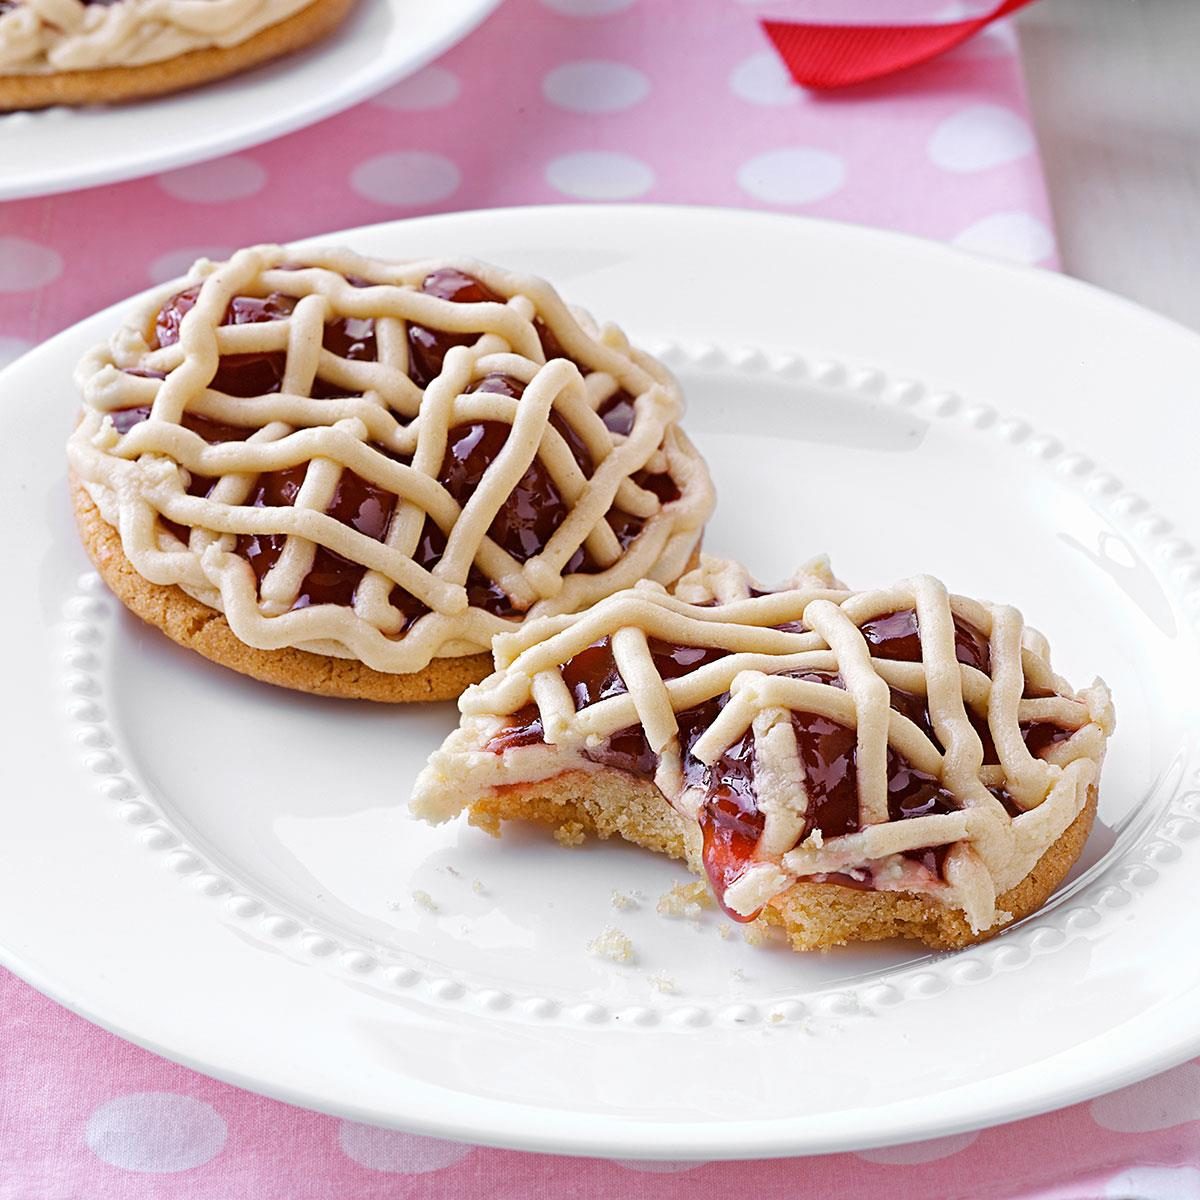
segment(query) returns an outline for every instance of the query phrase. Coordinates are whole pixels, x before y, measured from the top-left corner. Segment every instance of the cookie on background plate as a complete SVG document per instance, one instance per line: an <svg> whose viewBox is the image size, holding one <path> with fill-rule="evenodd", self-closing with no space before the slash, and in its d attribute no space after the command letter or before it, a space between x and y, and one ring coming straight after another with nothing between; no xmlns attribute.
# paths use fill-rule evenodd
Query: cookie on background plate
<svg viewBox="0 0 1200 1200"><path fill-rule="evenodd" d="M352 10L356 0L0 0L0 111L71 105L115 103L169 93L220 79L309 46L332 32Z"/></svg>
<svg viewBox="0 0 1200 1200"><path fill-rule="evenodd" d="M925 575L876 591L850 592L817 559L779 589L761 589L739 565L707 557L669 593L653 583L618 593L583 614L536 621L494 643L497 673L461 696L462 721L418 779L411 805L418 816L437 824L467 810L473 823L497 833L503 820L524 819L554 826L561 840L617 836L688 862L732 919L758 927L782 926L797 951L899 936L950 949L986 938L1043 905L1080 855L1095 815L1101 764L1115 722L1109 693L1101 681L1079 692L1051 669L1048 644L1013 608L955 596Z"/></svg>
<svg viewBox="0 0 1200 1200"><path fill-rule="evenodd" d="M489 672L491 639L530 618L575 612L644 578L671 585L693 563L714 499L707 468L679 426L684 400L674 377L617 330L568 307L545 281L469 260L385 263L340 250L297 251L267 245L238 252L226 263L199 262L188 279L160 290L76 370L85 405L68 445L75 509L85 546L107 583L134 613L213 661L265 681L320 694L387 701L452 698Z"/></svg>

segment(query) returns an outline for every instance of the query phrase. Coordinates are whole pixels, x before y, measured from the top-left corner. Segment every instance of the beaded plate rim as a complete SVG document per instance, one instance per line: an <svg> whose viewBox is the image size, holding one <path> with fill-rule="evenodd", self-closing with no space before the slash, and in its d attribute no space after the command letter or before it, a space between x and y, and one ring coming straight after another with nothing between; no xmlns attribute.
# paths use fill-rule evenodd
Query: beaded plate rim
<svg viewBox="0 0 1200 1200"><path fill-rule="evenodd" d="M1018 970L1089 935L1185 858L1188 843L1200 840L1200 737L1185 745L1105 856L1031 915L988 943L887 970L887 980L864 979L765 1001L660 1002L616 1007L477 985L456 975L417 970L397 950L379 951L364 941L333 937L220 870L172 826L168 812L136 782L136 769L122 758L103 704L107 694L103 645L120 605L89 570L65 603L61 686L83 763L116 819L127 825L141 844L198 896L218 905L245 933L297 961L315 964L374 992L524 1022L558 1021L593 1027L697 1029L800 1025L809 1033L839 1026L848 1019L881 1017L909 1001L926 1000ZM794 354L772 355L756 348L652 340L647 348L673 369L734 372L814 385L851 399L876 402L932 420L952 422L1025 453L1098 506L1123 532L1137 540L1190 627L1200 633L1200 552L1176 532L1174 524L1106 468L1023 419L1006 417L996 408L883 371Z"/></svg>

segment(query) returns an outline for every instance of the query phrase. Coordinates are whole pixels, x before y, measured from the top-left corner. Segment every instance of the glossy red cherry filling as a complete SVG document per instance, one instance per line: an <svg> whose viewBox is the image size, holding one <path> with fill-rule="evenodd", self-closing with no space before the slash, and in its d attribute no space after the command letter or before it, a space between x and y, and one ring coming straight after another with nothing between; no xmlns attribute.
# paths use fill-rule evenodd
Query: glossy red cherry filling
<svg viewBox="0 0 1200 1200"><path fill-rule="evenodd" d="M375 322L370 318L344 318L326 324L323 336L323 348L335 355L349 361L377 361L378 355ZM318 375L312 382L311 394L314 399L336 399L362 394L323 379Z"/></svg>
<svg viewBox="0 0 1200 1200"><path fill-rule="evenodd" d="M618 390L614 395L600 405L598 413L608 429L615 434L626 436L631 432L635 421L634 397L624 390Z"/></svg>
<svg viewBox="0 0 1200 1200"><path fill-rule="evenodd" d="M210 444L217 444L232 441L245 441L254 430L224 423L185 411L180 422L183 427L197 434ZM149 418L151 413L150 405L117 410L110 413L116 431L122 435Z"/></svg>
<svg viewBox="0 0 1200 1200"><path fill-rule="evenodd" d="M367 537L381 541L385 535L395 501L393 494L347 470L342 472L327 512L332 517ZM296 609L324 603L350 605L365 569L324 547L318 545L311 568L292 607ZM289 469L261 476L247 501L253 507L286 507L294 505L308 468L307 463ZM282 534L240 535L237 540L237 552L247 559L260 583L279 558L287 539Z"/></svg>
<svg viewBox="0 0 1200 1200"><path fill-rule="evenodd" d="M522 514L540 510L545 531L541 538L535 533L529 544L536 544L537 549L523 556L506 543L504 527L493 526L490 535L523 561L544 549L545 543L566 514L566 505L540 459L536 459L520 482L517 489L544 499L513 504L516 520L529 524ZM590 477L594 468L592 456L583 440L557 410L552 410L548 422L562 437L583 474ZM526 387L522 382L504 374L491 373L468 388L468 394L489 393L520 399ZM606 518L616 534L620 546L624 551L642 530L645 521L614 507ZM680 498L679 489L670 475L651 475L643 470L632 475L634 482L652 492L665 504ZM580 546L564 566L564 574L595 574L604 569L591 555L585 546Z"/></svg>
<svg viewBox="0 0 1200 1200"><path fill-rule="evenodd" d="M231 441L244 441L253 431L249 429L218 422L196 414L184 413L180 424L201 437L210 444L218 444ZM112 411L110 415L117 432L123 436L136 426L149 419L151 412L150 405ZM191 496L207 497L217 481L214 478L192 473L186 490ZM162 517L162 522L180 541L187 543L191 532L187 527Z"/></svg>
<svg viewBox="0 0 1200 1200"><path fill-rule="evenodd" d="M1020 728L1027 748L1034 757L1041 757L1052 747L1068 740L1075 731L1044 722L1021 723Z"/></svg>
<svg viewBox="0 0 1200 1200"><path fill-rule="evenodd" d="M884 615L864 623L860 628L874 658L913 662L922 662L922 650L917 612L911 608ZM979 630L956 614L953 619L955 631L956 658L961 663L990 675L990 651L988 640Z"/></svg>
<svg viewBox="0 0 1200 1200"><path fill-rule="evenodd" d="M988 788L989 792L1000 801L1008 815L1014 818L1022 814L1023 810L1005 788L993 786Z"/></svg>
<svg viewBox="0 0 1200 1200"><path fill-rule="evenodd" d="M522 747L544 744L544 730L537 705L530 703L508 717L508 723L490 739L485 748L499 756L508 750Z"/></svg>
<svg viewBox="0 0 1200 1200"><path fill-rule="evenodd" d="M733 919L751 921L759 914L742 915L728 909L722 900L725 892L750 864L764 823L757 809L754 785L754 756L752 735L749 731L713 765L701 818L704 835L704 863L715 893ZM853 729L819 714L796 712L791 715L800 760L804 771L808 803L803 839L818 828L826 839L860 830L857 776L857 734ZM888 748L889 819L895 821L955 810L960 806L935 778L920 771ZM870 883L850 875L824 875L821 880L865 889ZM932 850L912 854L921 861L931 853L940 871L941 858Z"/></svg>
<svg viewBox="0 0 1200 1200"><path fill-rule="evenodd" d="M611 640L607 637L579 652L562 667L562 675L578 711L627 691L612 653ZM657 766L657 758L646 742L643 729L638 726L616 732L605 748L584 751L587 757L652 779ZM678 646L650 637L648 645L657 669L664 679L675 678L728 655L724 649ZM535 744L543 740L543 730L536 705L530 705L513 715L508 726L488 744L497 754L515 746ZM686 752L703 732L728 697L724 696L697 708L677 714L681 742Z"/></svg>
<svg viewBox="0 0 1200 1200"><path fill-rule="evenodd" d="M209 387L226 395L244 398L277 393L281 390L287 363L286 350L273 350L223 356ZM374 322L370 319L344 318L326 324L323 346L333 353L353 361L374 361L377 357ZM294 312L297 300L277 292L264 298L234 297L222 321L223 325L253 324L281 320ZM194 285L168 300L156 317L154 335L159 348L178 343L183 318L194 307L201 287ZM337 398L355 394L318 377L313 383L312 396L318 399Z"/></svg>
<svg viewBox="0 0 1200 1200"><path fill-rule="evenodd" d="M904 852L904 857L916 862L937 879L945 879L944 869L945 861L951 848L950 844L931 847L920 848Z"/></svg>
<svg viewBox="0 0 1200 1200"><path fill-rule="evenodd" d="M573 699L577 712L601 701L626 692L627 688L620 674L613 656L610 638L605 638L582 650L564 664L562 671L562 677Z"/></svg>
<svg viewBox="0 0 1200 1200"><path fill-rule="evenodd" d="M343 471L327 513L363 535L381 541L385 538L397 498L390 492L347 470ZM300 608L316 604L352 605L357 588L365 573L365 568L319 545L312 566L293 607ZM297 467L261 476L247 503L256 506L293 506L307 470L307 463ZM259 583L281 555L286 538L280 535L251 535L238 538L237 551L251 563ZM504 617L515 612L507 595L473 568L468 577L467 589L470 602ZM443 556L447 539L432 521L427 520L412 558L421 566L430 570ZM391 601L406 616L402 633L429 610L415 597L397 586L392 589Z"/></svg>
<svg viewBox="0 0 1200 1200"><path fill-rule="evenodd" d="M748 731L726 751L712 769L707 795L699 814L702 836L702 856L705 868L715 895L728 915L739 922L753 920L757 913L746 916L731 910L724 902L725 893L747 869L765 825L765 818L757 808L753 782L753 733Z"/></svg>
<svg viewBox="0 0 1200 1200"><path fill-rule="evenodd" d="M568 512L567 505L541 459L536 456L494 517L488 531L489 536L521 563L541 552ZM466 504L503 448L512 427L502 421L481 421L452 428L438 478L459 504ZM469 603L504 618L518 612L505 592L472 567L467 583ZM445 551L446 535L428 518L413 557L421 567L432 570ZM397 586L392 593L390 601L406 615L406 628L429 610L423 603Z"/></svg>
<svg viewBox="0 0 1200 1200"><path fill-rule="evenodd" d="M554 408L549 415L549 423L562 437L584 476L590 477L594 468L592 457L586 445L574 429ZM487 393L502 395L518 401L523 395L526 388L524 383L510 376L499 373L490 373L466 389L469 394Z"/></svg>
<svg viewBox="0 0 1200 1200"><path fill-rule="evenodd" d="M473 565L469 570L466 585L468 603L500 617L514 617L519 612L506 592ZM426 519L417 545L412 554L413 561L425 570L432 570L442 558L447 544L447 537L431 520ZM406 631L418 620L430 611L422 601L397 585L392 590L389 601L405 615L401 633Z"/></svg>
<svg viewBox="0 0 1200 1200"><path fill-rule="evenodd" d="M409 358L409 376L420 387L424 388L441 373L445 357L450 349L457 346L470 346L479 340L483 332L455 333L433 329L411 323L408 328ZM479 280L454 268L444 268L433 272L425 278L421 286L423 293L454 303L502 302L502 298L490 290Z"/></svg>
<svg viewBox="0 0 1200 1200"><path fill-rule="evenodd" d="M889 820L896 821L957 811L962 807L952 794L941 785L937 778L918 769L889 747L887 754L888 794Z"/></svg>

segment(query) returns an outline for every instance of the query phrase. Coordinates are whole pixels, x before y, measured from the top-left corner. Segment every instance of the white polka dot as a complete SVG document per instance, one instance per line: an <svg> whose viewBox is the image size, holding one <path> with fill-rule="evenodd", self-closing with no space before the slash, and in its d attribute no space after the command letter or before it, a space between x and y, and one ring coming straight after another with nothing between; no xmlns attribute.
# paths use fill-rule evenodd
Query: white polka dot
<svg viewBox="0 0 1200 1200"><path fill-rule="evenodd" d="M234 251L229 247L207 246L192 246L169 251L155 258L148 267L148 275L152 283L159 284L185 276L197 259L204 258L219 261L229 258Z"/></svg>
<svg viewBox="0 0 1200 1200"><path fill-rule="evenodd" d="M640 70L622 63L596 60L566 63L550 71L543 79L542 90L547 100L560 108L579 113L608 113L630 108L642 101L650 91L649 80Z"/></svg>
<svg viewBox="0 0 1200 1200"><path fill-rule="evenodd" d="M611 1161L616 1165L629 1170L645 1173L680 1173L693 1170L706 1165L706 1161L652 1160L635 1160L620 1159Z"/></svg>
<svg viewBox="0 0 1200 1200"><path fill-rule="evenodd" d="M998 57L1015 55L1018 50L1018 42L1015 28L1010 21L1002 21L988 26L973 40L976 45L982 48L979 57Z"/></svg>
<svg viewBox="0 0 1200 1200"><path fill-rule="evenodd" d="M412 1175L429 1173L454 1165L472 1152L472 1146L456 1142L405 1133L342 1120L339 1130L340 1145L346 1155L360 1165L376 1171Z"/></svg>
<svg viewBox="0 0 1200 1200"><path fill-rule="evenodd" d="M634 157L616 152L592 151L568 154L552 160L546 168L546 177L551 186L568 195L583 199L602 200L618 200L632 198L646 193L654 184L654 173L650 167Z"/></svg>
<svg viewBox="0 0 1200 1200"><path fill-rule="evenodd" d="M1020 159L1033 151L1035 143L1030 127L1020 116L1008 109L996 105L978 104L961 110L942 121L931 136L927 148L930 159L940 168L955 173L970 173L984 170Z"/></svg>
<svg viewBox="0 0 1200 1200"><path fill-rule="evenodd" d="M353 189L363 197L381 204L399 206L420 206L442 200L455 192L461 184L461 172L451 160L441 155L420 151L396 151L377 155L362 162L353 170L350 181Z"/></svg>
<svg viewBox="0 0 1200 1200"><path fill-rule="evenodd" d="M856 1156L868 1162L887 1165L917 1165L952 1156L967 1148L976 1140L979 1134L972 1132L914 1143L899 1145L858 1152Z"/></svg>
<svg viewBox="0 0 1200 1200"><path fill-rule="evenodd" d="M617 12L631 6L634 0L542 0L543 5L563 15L578 17L602 16Z"/></svg>
<svg viewBox="0 0 1200 1200"><path fill-rule="evenodd" d="M934 23L946 23L980 17L992 11L995 7L995 0L974 0L970 3L965 0L953 0L949 4L933 13L930 18Z"/></svg>
<svg viewBox="0 0 1200 1200"><path fill-rule="evenodd" d="M983 59L1013 56L1017 51L1017 42L1015 30L1011 22L1003 20L989 25L953 49L950 54L957 58L968 59ZM951 4L932 15L936 22L952 22L980 15L979 9L960 2ZM984 11L990 11L994 6L994 0L986 0Z"/></svg>
<svg viewBox="0 0 1200 1200"><path fill-rule="evenodd" d="M15 360L32 348L32 344L21 339L7 336L0 336L0 368Z"/></svg>
<svg viewBox="0 0 1200 1200"><path fill-rule="evenodd" d="M1121 1133L1142 1133L1170 1128L1190 1121L1200 1121L1200 1065L1187 1063L1168 1072L1096 1099L1090 1106L1091 1116L1102 1128Z"/></svg>
<svg viewBox="0 0 1200 1200"><path fill-rule="evenodd" d="M796 103L804 92L791 78L779 56L775 52L767 51L750 56L741 62L730 74L729 85L733 94L751 103L766 106L784 106Z"/></svg>
<svg viewBox="0 0 1200 1200"><path fill-rule="evenodd" d="M94 1154L111 1165L136 1172L161 1173L183 1171L207 1163L221 1151L227 1136L226 1123L210 1105L191 1096L162 1092L145 1092L125 1095L109 1101L93 1112L86 1125L86 1142Z"/></svg>
<svg viewBox="0 0 1200 1200"><path fill-rule="evenodd" d="M1107 1182L1104 1195L1107 1200L1195 1200L1200 1194L1200 1169L1191 1166L1177 1167L1144 1167L1135 1167L1112 1178Z"/></svg>
<svg viewBox="0 0 1200 1200"><path fill-rule="evenodd" d="M1055 245L1054 234L1039 220L1027 212L1014 211L993 214L976 222L960 233L953 240L955 245L976 253L1028 264L1037 263L1052 253Z"/></svg>
<svg viewBox="0 0 1200 1200"><path fill-rule="evenodd" d="M449 106L457 99L461 91L461 82L453 72L443 67L435 65L427 67L407 78L376 96L373 102L389 109L408 111L430 110Z"/></svg>
<svg viewBox="0 0 1200 1200"><path fill-rule="evenodd" d="M202 204L218 204L247 198L260 192L265 186L268 178L266 170L254 159L244 156L231 156L189 166L158 175L157 180L160 187L175 199Z"/></svg>
<svg viewBox="0 0 1200 1200"><path fill-rule="evenodd" d="M0 237L0 293L33 290L51 283L61 275L63 270L63 261L60 255L53 249L20 237Z"/></svg>
<svg viewBox="0 0 1200 1200"><path fill-rule="evenodd" d="M747 161L738 169L737 180L743 190L761 200L778 205L799 205L814 202L837 192L844 184L846 172L842 158L825 150L806 147L794 147L767 152Z"/></svg>
<svg viewBox="0 0 1200 1200"><path fill-rule="evenodd" d="M954 57L963 59L976 60L1007 58L1016 55L1018 48L1016 33L1012 26L1007 23L999 23L987 27L978 34L958 46L951 52Z"/></svg>

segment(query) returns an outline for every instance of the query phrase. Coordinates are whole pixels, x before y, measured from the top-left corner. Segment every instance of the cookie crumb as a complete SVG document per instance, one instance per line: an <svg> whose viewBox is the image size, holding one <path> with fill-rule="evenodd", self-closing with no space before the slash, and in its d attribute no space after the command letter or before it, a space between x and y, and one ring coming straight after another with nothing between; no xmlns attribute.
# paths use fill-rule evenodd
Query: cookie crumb
<svg viewBox="0 0 1200 1200"><path fill-rule="evenodd" d="M657 911L660 915L675 919L698 919L704 909L712 908L713 904L712 899L704 883L699 880L685 884L677 884L671 890L660 897L657 904Z"/></svg>
<svg viewBox="0 0 1200 1200"><path fill-rule="evenodd" d="M610 902L613 908L620 910L632 910L639 908L639 902L637 893L626 893L615 890L611 892Z"/></svg>
<svg viewBox="0 0 1200 1200"><path fill-rule="evenodd" d="M770 1023L775 1024L782 1023L785 1019L783 1014L779 1012L772 1012L769 1017Z"/></svg>
<svg viewBox="0 0 1200 1200"><path fill-rule="evenodd" d="M754 922L745 926L743 932L744 941L749 945L757 947L761 946L769 940L769 933L758 922Z"/></svg>
<svg viewBox="0 0 1200 1200"><path fill-rule="evenodd" d="M478 878L472 881L472 890L475 894L482 895L486 894L486 889L482 882Z"/></svg>
<svg viewBox="0 0 1200 1200"><path fill-rule="evenodd" d="M439 908L437 904L427 891L417 890L412 893L412 900L420 907L430 912L437 912Z"/></svg>
<svg viewBox="0 0 1200 1200"><path fill-rule="evenodd" d="M678 990L675 980L664 971L660 971L648 977L648 981L653 989L661 993L666 994L676 994Z"/></svg>
<svg viewBox="0 0 1200 1200"><path fill-rule="evenodd" d="M731 935L731 926L727 924L721 924L717 930L718 936L724 940L728 940Z"/></svg>
<svg viewBox="0 0 1200 1200"><path fill-rule="evenodd" d="M635 961L635 954L631 940L621 931L611 926L605 929L600 935L587 944L587 949L590 954L617 963L629 963Z"/></svg>
<svg viewBox="0 0 1200 1200"><path fill-rule="evenodd" d="M581 845L586 839L586 834L583 825L578 822L568 822L554 830L553 836L562 846L573 847Z"/></svg>
<svg viewBox="0 0 1200 1200"><path fill-rule="evenodd" d="M741 968L733 968L731 971L731 977L738 982L742 982L746 979L744 972Z"/></svg>

